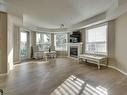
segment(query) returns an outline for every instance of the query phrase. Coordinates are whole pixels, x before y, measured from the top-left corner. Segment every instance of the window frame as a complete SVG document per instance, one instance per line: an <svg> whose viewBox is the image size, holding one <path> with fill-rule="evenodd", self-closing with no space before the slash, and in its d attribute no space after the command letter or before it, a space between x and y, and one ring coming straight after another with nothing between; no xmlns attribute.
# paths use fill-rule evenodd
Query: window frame
<svg viewBox="0 0 127 95"><path fill-rule="evenodd" d="M44 50L44 46L42 49L41 45L45 46L44 45L46 46L47 44L50 48L51 44L51 33L40 32L36 32L36 45L41 47L41 50L44 51L48 51L48 49L46 50ZM37 40L37 34L44 35L45 34L49 34L50 36L50 42L48 43L38 43ZM39 47L38 48L40 51Z"/></svg>
<svg viewBox="0 0 127 95"><path fill-rule="evenodd" d="M20 35L19 33L20 37L20 59L23 60L27 59L29 54L28 55L29 51L29 43L30 45L29 40L29 32L27 31L20 31ZM22 49L21 44L22 40L21 42L22 37L21 39L21 33L25 33L26 35L26 41L25 41L27 45L26 46L26 55L24 56L22 55L21 50Z"/></svg>
<svg viewBox="0 0 127 95"><path fill-rule="evenodd" d="M36 44L51 44L51 33L46 33L36 32ZM50 36L50 42L48 43L37 43L37 34L49 34Z"/></svg>
<svg viewBox="0 0 127 95"><path fill-rule="evenodd" d="M68 39L67 38L67 33L54 33L54 42L55 50L58 51L67 51L67 45L66 44ZM64 50L63 48L61 49L56 48L56 34L64 34L66 36L65 40L66 38L66 42L64 44L66 45ZM61 44L62 46L62 43Z"/></svg>
<svg viewBox="0 0 127 95"><path fill-rule="evenodd" d="M107 56L108 54L108 23L106 22L104 23L103 23L91 26L86 28L85 31L85 53L88 54L98 55L102 55ZM103 54L100 53L102 52L98 53L100 52L96 53L91 53L88 51L86 51L87 46L86 48L87 44L88 40L87 42L88 38L88 34L87 33L89 29L92 29L97 28L102 26L106 26L106 43L105 41L106 45L106 52L103 52ZM95 43L94 41L93 43ZM97 41L96 43L98 43Z"/></svg>

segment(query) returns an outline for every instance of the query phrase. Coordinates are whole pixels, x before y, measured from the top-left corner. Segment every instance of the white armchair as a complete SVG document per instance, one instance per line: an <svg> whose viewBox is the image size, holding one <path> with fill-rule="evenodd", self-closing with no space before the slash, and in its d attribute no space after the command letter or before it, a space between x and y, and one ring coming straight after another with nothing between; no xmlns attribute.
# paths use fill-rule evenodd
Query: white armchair
<svg viewBox="0 0 127 95"><path fill-rule="evenodd" d="M43 58L44 54L44 51L39 50L38 47L39 46L33 46L33 58L38 59Z"/></svg>
<svg viewBox="0 0 127 95"><path fill-rule="evenodd" d="M56 57L56 53L55 48L54 46L50 46L48 50L48 47L47 50L43 51L44 50L40 49L38 45L34 46L33 47L33 58L37 59L44 58L45 58L45 54L48 54L46 56L50 58L55 58ZM49 51L49 49L50 49L50 50Z"/></svg>

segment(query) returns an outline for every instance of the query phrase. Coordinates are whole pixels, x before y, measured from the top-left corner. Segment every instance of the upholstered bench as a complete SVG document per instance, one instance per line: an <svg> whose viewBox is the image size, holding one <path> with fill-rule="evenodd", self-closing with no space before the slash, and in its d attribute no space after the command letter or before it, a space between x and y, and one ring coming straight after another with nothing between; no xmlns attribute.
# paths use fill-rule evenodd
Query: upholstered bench
<svg viewBox="0 0 127 95"><path fill-rule="evenodd" d="M107 57L106 56L92 55L85 54L81 54L79 57L79 61L83 61L91 63L93 63L97 64L98 68L99 69L100 69L100 65L105 63L106 65L107 66L108 66Z"/></svg>

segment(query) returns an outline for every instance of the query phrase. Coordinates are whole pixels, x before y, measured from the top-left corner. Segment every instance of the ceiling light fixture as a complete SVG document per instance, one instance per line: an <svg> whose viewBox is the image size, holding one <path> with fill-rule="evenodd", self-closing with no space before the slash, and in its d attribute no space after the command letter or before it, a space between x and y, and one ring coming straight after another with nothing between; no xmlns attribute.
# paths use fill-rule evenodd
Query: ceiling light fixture
<svg viewBox="0 0 127 95"><path fill-rule="evenodd" d="M61 24L60 27L60 29L63 29L64 28L64 24Z"/></svg>

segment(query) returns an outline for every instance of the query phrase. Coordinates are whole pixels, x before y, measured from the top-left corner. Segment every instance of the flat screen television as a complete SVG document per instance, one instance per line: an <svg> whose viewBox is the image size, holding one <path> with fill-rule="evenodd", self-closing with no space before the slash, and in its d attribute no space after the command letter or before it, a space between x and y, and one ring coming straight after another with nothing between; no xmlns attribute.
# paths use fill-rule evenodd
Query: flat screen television
<svg viewBox="0 0 127 95"><path fill-rule="evenodd" d="M76 43L81 42L81 35L79 31L75 32L72 32L74 33L70 35L70 43Z"/></svg>

